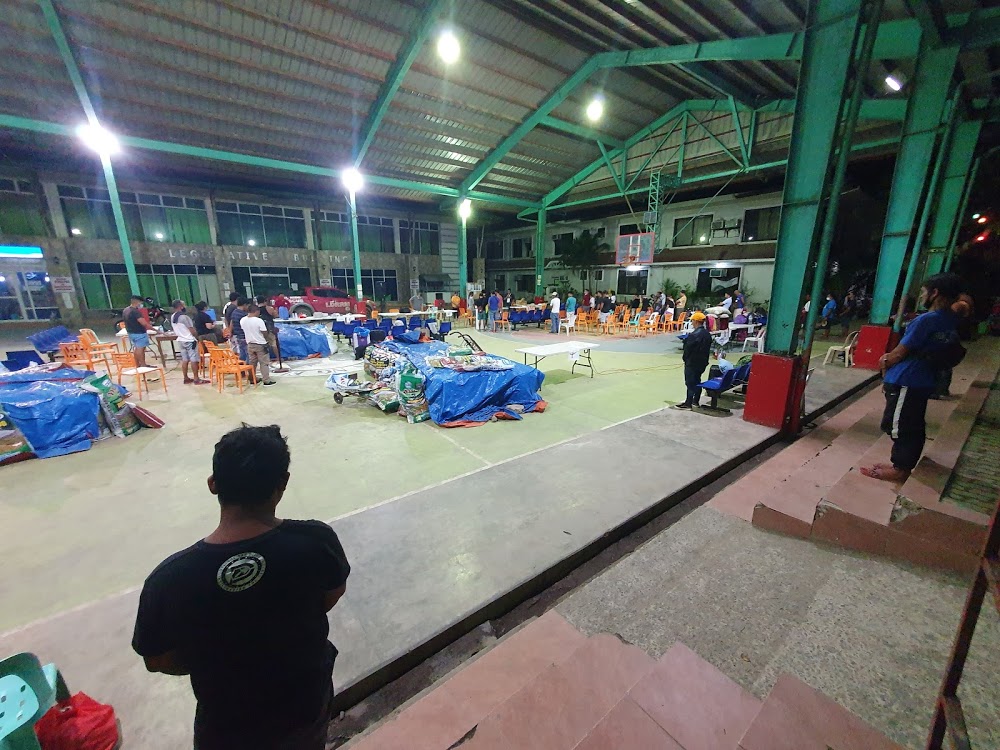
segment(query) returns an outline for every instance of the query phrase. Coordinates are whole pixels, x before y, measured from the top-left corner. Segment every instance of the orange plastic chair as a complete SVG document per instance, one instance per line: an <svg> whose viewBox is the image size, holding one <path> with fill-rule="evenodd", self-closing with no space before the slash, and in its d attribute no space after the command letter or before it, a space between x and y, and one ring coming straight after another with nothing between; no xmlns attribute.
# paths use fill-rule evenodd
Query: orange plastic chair
<svg viewBox="0 0 1000 750"><path fill-rule="evenodd" d="M103 355L95 355L87 345L82 342L66 342L59 345L61 355L64 363L71 367L92 371L96 371L95 363L102 364L111 375L111 365L107 357Z"/></svg>
<svg viewBox="0 0 1000 750"><path fill-rule="evenodd" d="M669 325L669 331L673 332L680 331L687 316L687 312L682 312L676 320L672 320Z"/></svg>
<svg viewBox="0 0 1000 750"><path fill-rule="evenodd" d="M258 384L254 367L239 360L238 356L230 352L223 351L216 369L218 390L221 394L225 386L225 379L226 375L232 375L234 379L234 383L238 385L240 393L243 394L243 378L246 374L253 384Z"/></svg>
<svg viewBox="0 0 1000 750"><path fill-rule="evenodd" d="M660 332L666 332L670 330L670 326L672 322L673 318L673 313L664 313L660 318L658 322L658 328Z"/></svg>
<svg viewBox="0 0 1000 750"><path fill-rule="evenodd" d="M658 324L659 313L653 313L646 318L640 321L640 325L643 336L647 333L656 333L659 331Z"/></svg>
<svg viewBox="0 0 1000 750"><path fill-rule="evenodd" d="M113 361L117 369L117 383L122 386L122 376L135 377L135 391L141 402L144 388L149 396L149 388L147 376L153 373L159 373L160 381L163 386L164 394L168 393L165 374L163 367L155 366L136 367L134 357L132 353L117 352L112 354Z"/></svg>

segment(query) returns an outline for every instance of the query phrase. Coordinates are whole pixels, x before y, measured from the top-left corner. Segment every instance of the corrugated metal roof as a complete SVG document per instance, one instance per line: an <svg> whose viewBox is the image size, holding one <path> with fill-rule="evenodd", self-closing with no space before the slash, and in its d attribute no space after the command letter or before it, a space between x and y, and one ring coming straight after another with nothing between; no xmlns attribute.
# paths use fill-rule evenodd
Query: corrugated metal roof
<svg viewBox="0 0 1000 750"><path fill-rule="evenodd" d="M121 133L329 166L346 165L385 78L424 15L424 0L54 0L101 119ZM448 67L437 58L433 35L419 51L376 133L363 168L388 176L438 182L454 188L593 53L756 35L802 28L804 0L465 0L442 15L441 24L452 23L463 45L461 64ZM579 125L588 100L599 91L606 99L605 117L597 129L611 139L624 140L685 98L719 98L721 88L752 101L794 97L797 64L752 62L603 71L581 86L552 111L552 116ZM0 24L0 112L75 125L84 118L39 7L35 0L6 0ZM543 125L530 133L481 181L480 188L535 200L600 155L596 144ZM686 159L723 163L729 158L704 132L688 144ZM572 192L576 197L612 186L611 174L601 168ZM992 70L988 51L962 57L969 72ZM736 150L735 133L721 131L728 118L709 118L723 143ZM909 15L904 0L887 0L887 18ZM775 143L787 138L788 115L774 118ZM656 135L630 149L629 159L644 159ZM948 12L977 8L975 0L946 0ZM374 187L383 194L413 199L413 192ZM213 168L240 172L239 167L219 163Z"/></svg>

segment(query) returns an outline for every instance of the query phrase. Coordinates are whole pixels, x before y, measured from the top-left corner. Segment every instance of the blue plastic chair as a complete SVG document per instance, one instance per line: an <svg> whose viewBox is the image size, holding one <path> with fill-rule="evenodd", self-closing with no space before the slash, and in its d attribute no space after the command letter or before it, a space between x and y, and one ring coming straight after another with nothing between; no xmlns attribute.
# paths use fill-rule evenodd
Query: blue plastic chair
<svg viewBox="0 0 1000 750"><path fill-rule="evenodd" d="M289 311L287 307L282 306L278 308L279 319L284 320L289 319L290 315Z"/></svg>
<svg viewBox="0 0 1000 750"><path fill-rule="evenodd" d="M41 750L34 731L34 724L58 701L68 699L69 692L59 672L53 664L42 666L35 654L25 652L14 655L0 662L0 750Z"/></svg>
<svg viewBox="0 0 1000 750"><path fill-rule="evenodd" d="M445 321L440 324L439 329L439 335L443 337L445 335L449 333L452 329L452 323L449 321Z"/></svg>
<svg viewBox="0 0 1000 750"><path fill-rule="evenodd" d="M371 330L377 330L379 327L379 321L376 319L369 319L364 321L363 326Z"/></svg>
<svg viewBox="0 0 1000 750"><path fill-rule="evenodd" d="M7 352L8 359L4 363L9 370L19 370L29 367L33 364L43 364L43 361L36 351L28 350L12 350Z"/></svg>
<svg viewBox="0 0 1000 750"><path fill-rule="evenodd" d="M58 326L53 328L44 330L28 336L26 338L35 348L41 354L47 354L58 352L60 343L78 342L79 338L78 334L71 333L65 326Z"/></svg>
<svg viewBox="0 0 1000 750"><path fill-rule="evenodd" d="M217 322L217 315L216 311L212 308L206 308L205 312L210 318L213 322Z"/></svg>
<svg viewBox="0 0 1000 750"><path fill-rule="evenodd" d="M422 326L422 322L419 316L414 315L409 318L408 325L408 330L417 330Z"/></svg>

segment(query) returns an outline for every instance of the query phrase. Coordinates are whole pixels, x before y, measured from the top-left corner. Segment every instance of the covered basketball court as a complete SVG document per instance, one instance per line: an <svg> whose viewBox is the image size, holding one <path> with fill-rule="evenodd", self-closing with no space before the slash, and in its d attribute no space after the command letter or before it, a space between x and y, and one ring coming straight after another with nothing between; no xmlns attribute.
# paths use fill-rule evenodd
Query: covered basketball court
<svg viewBox="0 0 1000 750"><path fill-rule="evenodd" d="M480 272L474 250L477 234L486 224L533 222L536 249L548 246L552 227L582 211L628 206L651 241L648 252L625 253L622 265L642 267L662 245L658 216L677 195L719 195L783 176L784 192L765 354L771 364L757 423L742 420L742 402L720 419L668 411L684 394L677 336L604 339L594 355L596 377L571 373L568 359L544 363L546 413L461 431L411 425L360 404L335 405L320 376L285 377L276 389L232 398L180 387L148 401L168 426L70 456L0 468L0 527L6 531L0 598L0 653L28 649L60 664L72 686L115 704L131 746L160 750L189 743L193 699L185 682L147 673L128 647L138 588L155 563L209 531L217 511L204 486L214 441L240 422L282 424L293 452L293 479L281 513L333 521L355 566L348 597L330 615L341 656L334 679L356 701L495 612L514 604L596 542L639 523L761 450L803 416L813 414L872 380L871 370L819 366L827 344L812 339L819 305L800 323L803 299L822 293L848 161L893 152L896 158L865 346L886 351L894 301L953 260L959 223L994 116L995 43L1000 42L1000 11L984 2L843 0L696 3L504 0L343 2L206 0L178 5L139 0L9 0L0 27L7 49L0 79L0 146L11 159L43 170L85 173L106 192L117 240L103 248L124 265L132 293L140 291L135 255L117 183L144 179L311 196L343 202L350 241L348 281L359 296L364 292L360 217L379 203L417 205L458 226L453 278L463 292ZM508 334L474 334L487 351L518 359L517 349L551 340L532 329ZM45 250L50 263L74 240L64 229ZM537 251L535 293L542 294L546 253ZM0 328L0 346L21 338ZM345 353L332 366L353 367Z"/></svg>

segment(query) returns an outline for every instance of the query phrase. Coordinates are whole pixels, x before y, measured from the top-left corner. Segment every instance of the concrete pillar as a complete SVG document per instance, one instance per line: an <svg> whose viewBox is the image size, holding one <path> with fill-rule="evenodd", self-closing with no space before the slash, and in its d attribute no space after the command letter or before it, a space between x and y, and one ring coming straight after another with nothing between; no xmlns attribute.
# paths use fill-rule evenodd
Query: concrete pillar
<svg viewBox="0 0 1000 750"><path fill-rule="evenodd" d="M538 212L534 245L535 257L535 296L544 295L544 275L546 240L546 209L542 208Z"/></svg>
<svg viewBox="0 0 1000 750"><path fill-rule="evenodd" d="M42 182L41 185L47 206L51 223L57 238L66 238L70 236L67 227L60 199L58 193L58 189L56 183L46 182Z"/></svg>

